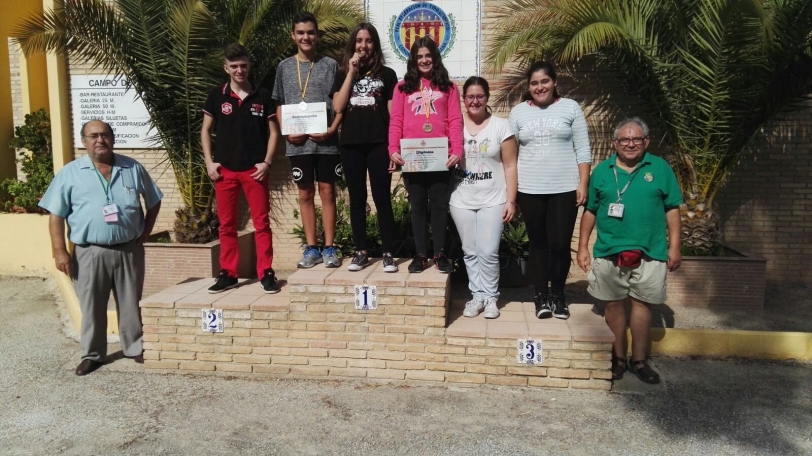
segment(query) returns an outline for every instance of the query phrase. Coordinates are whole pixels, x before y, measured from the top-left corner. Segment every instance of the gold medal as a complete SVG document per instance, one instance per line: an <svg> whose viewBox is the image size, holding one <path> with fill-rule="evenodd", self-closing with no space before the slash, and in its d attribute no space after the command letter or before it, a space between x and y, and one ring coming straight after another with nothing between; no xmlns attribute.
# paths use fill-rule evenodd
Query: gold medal
<svg viewBox="0 0 812 456"><path fill-rule="evenodd" d="M430 122L426 122L423 126L423 128L424 132L429 133L431 133L433 129L433 127Z"/></svg>

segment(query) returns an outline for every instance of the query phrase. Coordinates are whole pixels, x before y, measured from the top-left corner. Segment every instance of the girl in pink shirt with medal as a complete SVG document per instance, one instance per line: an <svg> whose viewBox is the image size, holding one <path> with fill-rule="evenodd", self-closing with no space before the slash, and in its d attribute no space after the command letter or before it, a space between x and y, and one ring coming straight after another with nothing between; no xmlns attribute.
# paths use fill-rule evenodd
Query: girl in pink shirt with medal
<svg viewBox="0 0 812 456"><path fill-rule="evenodd" d="M452 174L447 170L459 164L463 150L463 122L458 88L450 78L443 64L436 43L429 35L419 39L412 45L404 79L397 84L393 93L388 148L391 161L390 168L393 172L396 166L406 164L400 149L401 139L448 138L448 158L443 171L408 171L415 166L410 162L403 174L411 208L411 219L415 242L416 256L407 269L413 273L422 272L428 265L427 246L428 210L431 209L431 228L433 240L434 266L444 273L453 272L453 265L444 253L448 213L449 189Z"/></svg>

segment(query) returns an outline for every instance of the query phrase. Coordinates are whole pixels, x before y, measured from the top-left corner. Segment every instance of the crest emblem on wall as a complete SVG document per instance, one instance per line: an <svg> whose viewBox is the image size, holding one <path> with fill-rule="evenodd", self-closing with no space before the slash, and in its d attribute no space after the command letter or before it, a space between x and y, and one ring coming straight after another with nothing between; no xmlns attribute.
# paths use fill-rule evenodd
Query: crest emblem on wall
<svg viewBox="0 0 812 456"><path fill-rule="evenodd" d="M425 2L420 2L407 6L399 15L391 17L389 33L390 43L397 57L402 60L407 60L413 43L418 39L427 35L432 37L437 45L441 56L445 57L452 48L456 37L456 26L453 15L447 14L439 6Z"/></svg>

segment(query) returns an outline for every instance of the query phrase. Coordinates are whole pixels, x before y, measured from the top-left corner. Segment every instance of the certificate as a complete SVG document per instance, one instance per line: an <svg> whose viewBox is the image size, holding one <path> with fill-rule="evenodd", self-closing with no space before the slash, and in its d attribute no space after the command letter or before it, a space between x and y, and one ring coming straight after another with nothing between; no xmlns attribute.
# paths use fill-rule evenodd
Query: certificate
<svg viewBox="0 0 812 456"><path fill-rule="evenodd" d="M401 155L405 163L402 167L402 172L420 172L447 171L446 164L448 160L448 137L441 137L437 138L400 139Z"/></svg>
<svg viewBox="0 0 812 456"><path fill-rule="evenodd" d="M280 120L282 135L301 134L319 134L328 132L326 103L322 102L314 103L302 103L298 104L290 104L282 105L281 110L282 117Z"/></svg>

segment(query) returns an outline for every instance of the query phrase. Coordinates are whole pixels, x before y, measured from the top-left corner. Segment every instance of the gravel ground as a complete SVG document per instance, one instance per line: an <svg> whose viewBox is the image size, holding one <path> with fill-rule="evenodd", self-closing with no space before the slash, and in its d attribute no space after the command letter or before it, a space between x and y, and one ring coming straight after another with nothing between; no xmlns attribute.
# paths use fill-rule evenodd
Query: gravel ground
<svg viewBox="0 0 812 456"><path fill-rule="evenodd" d="M0 346L0 454L76 454L447 454L452 455L595 454L721 455L812 454L812 364L658 358L654 361L665 382L651 388L628 375L614 386L614 393L483 387L470 388L351 382L307 381L144 373L142 366L121 358L80 379L72 373L80 358L78 344L67 330L49 280L0 277L0 312L3 316Z"/></svg>

